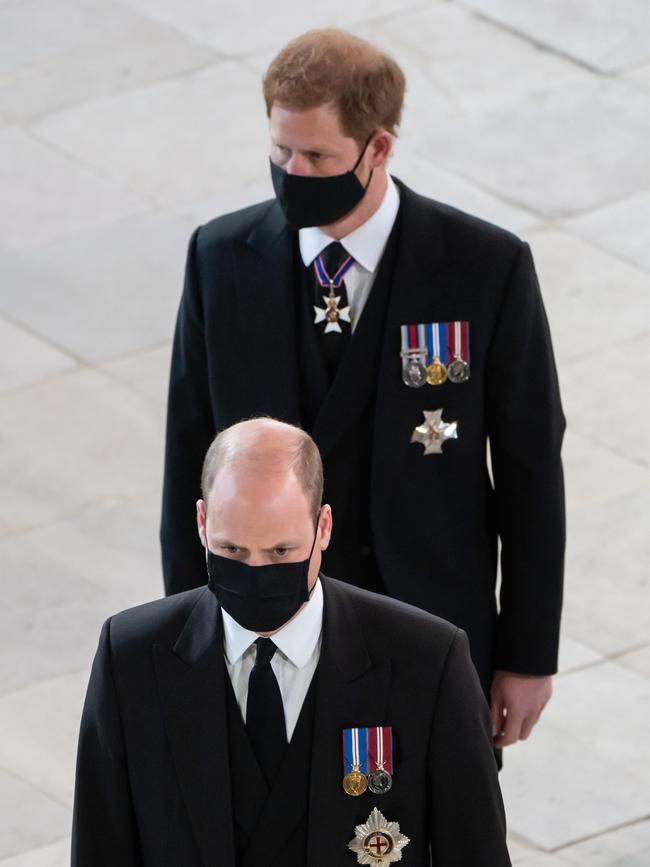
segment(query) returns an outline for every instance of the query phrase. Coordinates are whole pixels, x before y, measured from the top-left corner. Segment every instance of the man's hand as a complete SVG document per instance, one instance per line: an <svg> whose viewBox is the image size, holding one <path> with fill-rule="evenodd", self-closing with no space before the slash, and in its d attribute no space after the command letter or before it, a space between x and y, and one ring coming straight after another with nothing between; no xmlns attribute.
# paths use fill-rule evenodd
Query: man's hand
<svg viewBox="0 0 650 867"><path fill-rule="evenodd" d="M496 747L510 746L518 741L527 739L551 696L552 690L552 676L535 676L503 671L495 671L491 689L491 712L494 742Z"/></svg>

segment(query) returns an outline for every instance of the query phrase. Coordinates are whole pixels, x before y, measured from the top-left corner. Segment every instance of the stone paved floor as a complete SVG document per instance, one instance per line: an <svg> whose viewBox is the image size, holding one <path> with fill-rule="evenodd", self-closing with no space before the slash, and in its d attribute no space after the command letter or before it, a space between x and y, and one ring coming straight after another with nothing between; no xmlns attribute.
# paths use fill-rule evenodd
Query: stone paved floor
<svg viewBox="0 0 650 867"><path fill-rule="evenodd" d="M282 42L306 28L331 23L346 26L387 46L404 66L410 83L405 121L394 159L394 172L417 189L510 228L532 242L554 334L569 427L565 447L570 537L561 669L553 700L531 740L508 751L502 781L511 831L513 860L527 867L646 867L650 862L650 607L648 603L650 475L650 19L647 0L343 0L234 4L219 0L0 0L0 554L3 602L0 617L0 866L59 867L67 862L75 745L81 703L100 624L109 613L161 594L157 540L165 389L171 336L188 234L199 221L270 194L260 73Z"/></svg>

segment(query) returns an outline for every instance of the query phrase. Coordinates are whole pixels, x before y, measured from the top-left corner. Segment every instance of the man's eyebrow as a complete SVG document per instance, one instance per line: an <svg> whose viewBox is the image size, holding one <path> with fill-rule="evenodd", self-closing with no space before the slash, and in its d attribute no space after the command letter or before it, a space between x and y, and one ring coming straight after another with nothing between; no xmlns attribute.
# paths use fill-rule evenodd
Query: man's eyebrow
<svg viewBox="0 0 650 867"><path fill-rule="evenodd" d="M211 543L218 545L227 545L239 548L243 550L248 550L246 546L233 541L228 537L215 535L211 539ZM272 545L263 549L265 551L271 551L279 547L299 547L301 543L295 539L284 539L276 542Z"/></svg>
<svg viewBox="0 0 650 867"><path fill-rule="evenodd" d="M224 536L218 536L216 535L211 538L211 541L215 544L232 546L240 548L245 549L246 546L241 545L233 541L229 538Z"/></svg>
<svg viewBox="0 0 650 867"><path fill-rule="evenodd" d="M316 154L327 156L334 156L333 152L325 147L315 146L302 148L292 148L303 155ZM275 146L292 150L289 146L277 140L275 137L271 136L272 144Z"/></svg>

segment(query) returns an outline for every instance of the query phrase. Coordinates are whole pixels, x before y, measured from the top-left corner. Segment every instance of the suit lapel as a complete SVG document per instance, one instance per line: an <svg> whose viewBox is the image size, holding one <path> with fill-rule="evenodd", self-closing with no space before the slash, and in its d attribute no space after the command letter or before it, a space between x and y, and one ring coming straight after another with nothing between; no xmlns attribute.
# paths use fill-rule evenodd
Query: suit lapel
<svg viewBox="0 0 650 867"><path fill-rule="evenodd" d="M388 659L374 660L370 657L358 618L350 600L337 582L323 579L324 607L323 634L316 699L309 808L309 829L307 863L312 867L329 867L333 862L333 854L354 835L354 799L344 793L342 787L343 768L342 731L345 727L385 725L390 685L390 663Z"/></svg>
<svg viewBox="0 0 650 867"><path fill-rule="evenodd" d="M237 351L240 356L242 349L250 375L242 379L242 388L246 388L246 404L255 408L256 414L266 414L295 423L300 424L300 406L297 339L297 310L295 285L295 233L289 229L278 205L274 202L270 206L265 216L248 237L235 240L235 260L238 314L241 334L247 343Z"/></svg>
<svg viewBox="0 0 650 867"><path fill-rule="evenodd" d="M400 341L400 325L432 321L431 309L445 302L447 293L445 275L452 262L440 230L438 217L428 201L423 199L396 180L400 191L402 218L399 247L394 274L393 287L387 313L379 368L375 414L372 481L373 489L373 501L390 496L395 476L404 465L414 427L422 420L421 413L414 416L413 407L421 402L419 390L404 386L401 376ZM431 391L431 407L434 408L437 397L429 386L423 386Z"/></svg>
<svg viewBox="0 0 650 867"><path fill-rule="evenodd" d="M208 867L217 863L229 867L235 865L225 700L225 671L220 617L217 602L207 588L200 597L173 648L160 645L153 645L153 654L168 739L181 790L203 862Z"/></svg>

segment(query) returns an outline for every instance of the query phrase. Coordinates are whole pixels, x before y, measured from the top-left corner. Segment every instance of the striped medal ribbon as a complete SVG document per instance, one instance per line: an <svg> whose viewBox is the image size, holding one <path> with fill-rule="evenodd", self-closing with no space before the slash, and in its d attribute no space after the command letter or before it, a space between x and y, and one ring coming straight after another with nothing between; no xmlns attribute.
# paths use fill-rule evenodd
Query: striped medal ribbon
<svg viewBox="0 0 650 867"><path fill-rule="evenodd" d="M448 332L448 341L451 345L453 358L448 364L447 373L449 381L455 384L461 384L466 382L470 377L469 354L469 323L466 321L456 321L447 324Z"/></svg>
<svg viewBox="0 0 650 867"><path fill-rule="evenodd" d="M343 766L344 774L342 786L347 795L355 797L364 794L368 787L367 774L367 758L368 754L367 739L367 730L363 728L352 728L343 730Z"/></svg>
<svg viewBox="0 0 650 867"><path fill-rule="evenodd" d="M392 786L393 760L392 727L376 727L368 729L367 739L369 746L369 763L368 788L372 793L377 795L384 794L390 790Z"/></svg>

